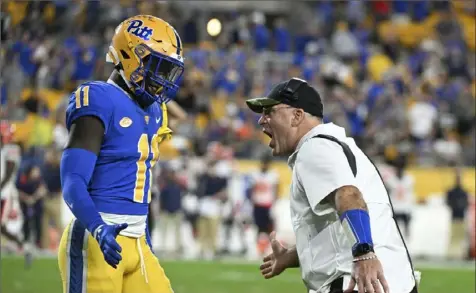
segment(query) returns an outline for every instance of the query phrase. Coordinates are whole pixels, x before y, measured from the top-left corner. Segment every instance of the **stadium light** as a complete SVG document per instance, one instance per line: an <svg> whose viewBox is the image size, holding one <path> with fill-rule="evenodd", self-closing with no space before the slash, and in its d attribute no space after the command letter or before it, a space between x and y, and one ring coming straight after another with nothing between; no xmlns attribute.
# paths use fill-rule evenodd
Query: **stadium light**
<svg viewBox="0 0 476 293"><path fill-rule="evenodd" d="M220 20L216 19L217 18L213 18L209 20L207 24L207 32L210 36L214 37L218 36L221 32L222 28L222 24L221 24Z"/></svg>

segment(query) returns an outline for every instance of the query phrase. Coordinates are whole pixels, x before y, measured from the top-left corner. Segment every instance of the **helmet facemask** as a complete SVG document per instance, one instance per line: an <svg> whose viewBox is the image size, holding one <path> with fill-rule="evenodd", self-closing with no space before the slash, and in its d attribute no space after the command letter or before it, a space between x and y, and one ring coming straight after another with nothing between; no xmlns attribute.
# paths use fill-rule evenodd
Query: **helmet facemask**
<svg viewBox="0 0 476 293"><path fill-rule="evenodd" d="M141 44L134 49L135 54L140 61L138 68L131 73L130 82L134 90L135 95L141 105L148 106L155 102L166 103L174 97L179 88L178 82L184 71L184 63L172 57L155 52L145 45Z"/></svg>

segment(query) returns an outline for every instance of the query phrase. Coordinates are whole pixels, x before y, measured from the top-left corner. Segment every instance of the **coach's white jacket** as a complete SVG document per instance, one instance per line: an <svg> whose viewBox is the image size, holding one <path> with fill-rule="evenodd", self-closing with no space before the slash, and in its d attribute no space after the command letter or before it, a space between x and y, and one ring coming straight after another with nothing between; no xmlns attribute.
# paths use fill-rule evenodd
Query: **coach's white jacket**
<svg viewBox="0 0 476 293"><path fill-rule="evenodd" d="M385 276L388 282L391 293L409 293L415 285L412 269L404 244L392 215L392 210L386 190L373 164L357 146L352 138L346 137L345 129L330 123L318 125L302 138L296 150L288 159L288 163L292 170L291 197L291 217L296 239L296 247L299 258L302 277L309 290L314 290L320 293L328 293L330 283L344 274L344 290L349 285L352 261L351 249L352 245L341 224L337 212L332 206L320 203L324 198L338 188L347 185L356 186L361 192L368 206L371 222L371 228L375 251L382 264ZM341 146L333 141L321 138L312 138L319 134L325 134L333 136L348 145L356 158L357 174L355 178Z"/></svg>

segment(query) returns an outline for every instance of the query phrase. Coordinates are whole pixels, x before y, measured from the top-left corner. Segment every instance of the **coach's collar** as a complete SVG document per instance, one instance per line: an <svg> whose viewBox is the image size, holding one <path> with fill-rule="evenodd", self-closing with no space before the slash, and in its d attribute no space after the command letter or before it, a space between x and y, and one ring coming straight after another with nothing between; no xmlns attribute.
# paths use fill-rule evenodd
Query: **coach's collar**
<svg viewBox="0 0 476 293"><path fill-rule="evenodd" d="M318 125L313 128L301 138L295 150L288 158L288 164L291 169L294 167L295 161L298 153L303 144L311 138L319 134L325 134L332 135L337 137L341 136L342 133L338 133L336 136L336 130L339 132L343 131L343 135L345 138L345 132L344 128L338 126L331 122L329 123L323 123Z"/></svg>

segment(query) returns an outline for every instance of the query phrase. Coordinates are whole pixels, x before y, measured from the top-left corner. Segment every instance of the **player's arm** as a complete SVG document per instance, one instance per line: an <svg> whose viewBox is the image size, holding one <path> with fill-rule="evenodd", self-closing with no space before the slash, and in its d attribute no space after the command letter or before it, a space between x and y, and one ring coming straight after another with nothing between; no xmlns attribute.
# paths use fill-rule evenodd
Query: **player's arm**
<svg viewBox="0 0 476 293"><path fill-rule="evenodd" d="M104 125L96 116L81 116L74 121L71 126L69 138L61 160L61 176L64 200L70 208L75 217L93 234L98 227L105 224L97 211L88 191L88 185L92 177L98 154L100 150L104 134Z"/></svg>

